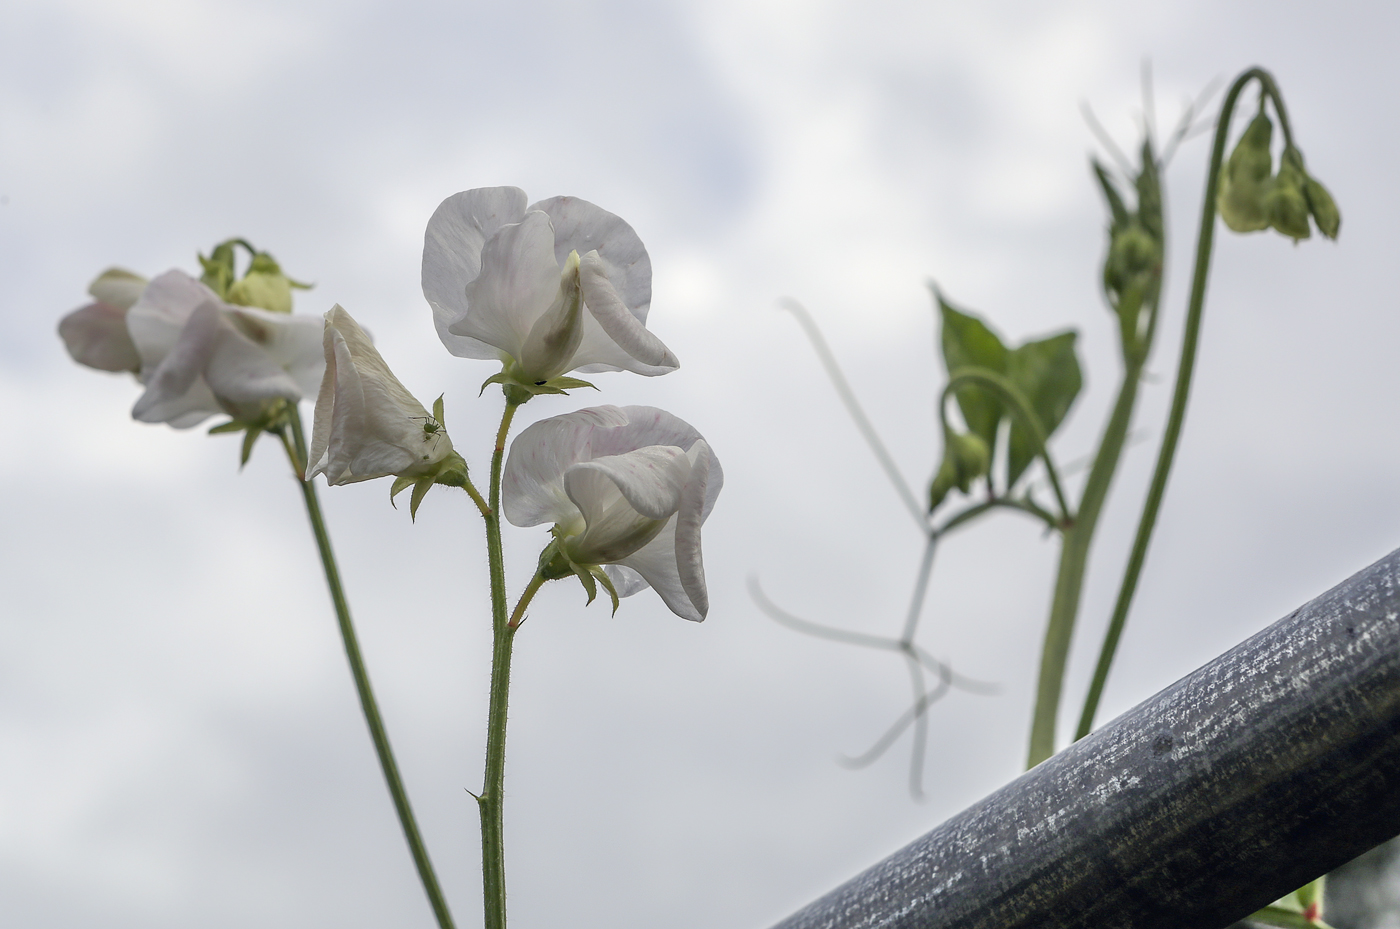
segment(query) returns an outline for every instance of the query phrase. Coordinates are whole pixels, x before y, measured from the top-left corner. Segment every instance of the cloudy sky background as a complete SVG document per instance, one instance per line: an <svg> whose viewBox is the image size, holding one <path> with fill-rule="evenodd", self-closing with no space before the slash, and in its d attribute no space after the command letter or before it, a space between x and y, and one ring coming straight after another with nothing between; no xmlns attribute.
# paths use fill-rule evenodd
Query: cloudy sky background
<svg viewBox="0 0 1400 929"><path fill-rule="evenodd" d="M1055 446L1062 462L1092 450L1118 378L1114 334L1096 286L1104 218L1085 163L1095 143L1078 110L1086 100L1126 148L1141 130L1140 62L1151 59L1162 127L1205 85L1261 63L1277 74L1310 168L1333 190L1345 216L1339 244L1257 235L1219 240L1193 404L1166 507L1101 719L1126 709L1400 544L1397 342L1396 11L1390 4L1216 3L679 2L485 3L176 0L8 0L0 42L0 474L8 491L0 531L0 921L30 927L430 926L356 703L299 496L277 446L264 442L240 475L235 439L132 423L133 383L74 366L53 331L103 267L195 270L194 252L241 234L317 285L297 306L315 314L340 301L370 329L403 381L423 399L444 392L454 443L482 470L500 396L474 397L491 365L450 357L437 340L418 283L423 227L438 202L459 189L502 184L586 198L628 219L648 246L655 270L651 326L684 362L665 379L601 375L602 393L532 402L523 422L597 402L657 404L696 424L722 458L728 483L705 533L711 617L699 627L676 619L649 593L628 600L615 618L562 583L543 593L517 643L508 768L507 844L513 926L764 928L1018 774L1057 546L1015 515L990 519L941 551L920 641L963 673L1003 685L995 698L955 692L932 711L925 801L907 795L908 738L867 771L849 772L834 757L863 751L905 707L908 683L897 658L801 637L766 620L744 591L750 574L793 613L863 631L898 633L920 540L778 298L800 298L817 318L906 475L922 485L938 455L933 398L941 381L927 279L1017 341L1070 326L1079 329L1087 387ZM322 492L367 657L413 799L460 926L479 924L478 827L467 789L480 786L490 640L481 525L463 496L434 490L414 526L378 482ZM1175 362L1208 140L1184 146L1168 174L1172 250L1163 326L1128 453L1095 549L1067 690L1066 727L1076 715L1156 449ZM522 587L545 533L511 529L512 586Z"/></svg>

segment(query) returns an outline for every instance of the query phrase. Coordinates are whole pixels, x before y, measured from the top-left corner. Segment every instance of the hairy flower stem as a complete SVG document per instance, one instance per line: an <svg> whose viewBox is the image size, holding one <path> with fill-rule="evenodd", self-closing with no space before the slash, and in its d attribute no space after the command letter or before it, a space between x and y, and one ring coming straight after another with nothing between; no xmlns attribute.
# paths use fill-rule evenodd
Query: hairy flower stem
<svg viewBox="0 0 1400 929"><path fill-rule="evenodd" d="M414 817L371 686L352 621L330 540L313 482L305 479L307 450L299 413L293 408L290 425L292 442L288 442L286 429L281 430L281 438L293 468L299 478L309 520L316 540L347 656L364 716L403 831L427 897L441 929L452 929L454 924Z"/></svg>
<svg viewBox="0 0 1400 929"><path fill-rule="evenodd" d="M493 649L489 704L487 749L483 788L477 799L481 822L484 922L486 929L503 929L506 925L506 900L503 833L503 797L507 716L511 655L516 626L508 622L506 586L500 522L501 476L507 436L518 405L508 398L496 439L491 465L488 510L484 513L491 589Z"/></svg>
<svg viewBox="0 0 1400 929"><path fill-rule="evenodd" d="M1282 98L1270 74L1254 67L1237 78L1224 99L1218 119L1206 184L1190 299L1172 402L1159 454L1125 573L1078 726L1075 738L1082 738L1090 731L1114 655L1124 627L1157 518L1183 425L1197 351L1212 252L1219 181L1231 119L1238 97L1250 81L1258 80L1264 93L1272 99L1289 145L1293 141Z"/></svg>

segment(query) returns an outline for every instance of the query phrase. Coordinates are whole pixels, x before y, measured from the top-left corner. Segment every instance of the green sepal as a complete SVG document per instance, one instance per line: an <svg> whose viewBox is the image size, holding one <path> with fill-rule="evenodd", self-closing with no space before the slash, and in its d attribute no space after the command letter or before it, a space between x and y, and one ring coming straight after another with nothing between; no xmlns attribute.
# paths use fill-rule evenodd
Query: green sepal
<svg viewBox="0 0 1400 929"><path fill-rule="evenodd" d="M1332 929L1321 919L1325 880L1325 875L1309 883L1251 915L1248 921L1284 929Z"/></svg>
<svg viewBox="0 0 1400 929"><path fill-rule="evenodd" d="M406 488L416 483L417 477L401 476L397 476L394 481L390 489L390 496L391 506L396 507L395 497Z"/></svg>
<svg viewBox="0 0 1400 929"><path fill-rule="evenodd" d="M1082 387L1082 375L1075 351L1077 333L1071 330L1040 340L1026 343L1008 353L1007 377L1026 397L1047 441L1062 422ZM1007 487L1012 487L1039 453L1039 447L1033 435L1016 416L1011 416L1011 427L1008 440Z"/></svg>
<svg viewBox="0 0 1400 929"><path fill-rule="evenodd" d="M247 425L236 420L229 421L212 427L208 431L208 435L222 434L243 431Z"/></svg>
<svg viewBox="0 0 1400 929"><path fill-rule="evenodd" d="M257 425L250 425L247 428L242 445L240 457L240 468L246 465L250 458L255 443L257 439L264 431L262 427Z"/></svg>
<svg viewBox="0 0 1400 929"><path fill-rule="evenodd" d="M200 280L221 298L225 298L234 280L235 270L235 253L234 248L241 240L235 238L216 245L207 259L203 254L196 254L203 270Z"/></svg>
<svg viewBox="0 0 1400 929"><path fill-rule="evenodd" d="M595 565L590 568L590 572L603 586L610 596L612 604L612 616L615 616L620 606L620 598L611 579L602 566Z"/></svg>
<svg viewBox="0 0 1400 929"><path fill-rule="evenodd" d="M1127 225L1130 219L1130 215L1122 198L1106 169L1095 159L1091 159L1092 168L1109 205L1111 216L1111 222L1114 229Z"/></svg>
<svg viewBox="0 0 1400 929"><path fill-rule="evenodd" d="M416 521L416 513L418 508L428 491L435 482L433 475L427 475L417 479L414 485L410 500L410 508L411 520Z"/></svg>
<svg viewBox="0 0 1400 929"><path fill-rule="evenodd" d="M512 402L523 403L536 396L544 394L554 394L567 395L567 391L586 387L597 390L596 385L584 380L561 375L542 382L531 382L522 379L512 370L515 366L513 361L507 363L502 371L488 378L482 383L479 395L491 384L501 384Z"/></svg>
<svg viewBox="0 0 1400 929"><path fill-rule="evenodd" d="M433 413L433 418L439 425L445 429L444 404L443 394L440 394L438 398L434 401L432 409Z"/></svg>
<svg viewBox="0 0 1400 929"><path fill-rule="evenodd" d="M597 586L590 569L586 566L574 565L574 574L579 580L583 586L587 594L586 606L590 605L597 598Z"/></svg>

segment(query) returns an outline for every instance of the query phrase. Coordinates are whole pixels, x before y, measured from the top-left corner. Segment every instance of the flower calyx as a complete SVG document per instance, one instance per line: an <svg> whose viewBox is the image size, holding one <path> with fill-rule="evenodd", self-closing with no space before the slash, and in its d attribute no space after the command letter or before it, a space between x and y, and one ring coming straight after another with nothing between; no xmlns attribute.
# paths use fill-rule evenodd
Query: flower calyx
<svg viewBox="0 0 1400 929"><path fill-rule="evenodd" d="M613 582L601 565L576 563L570 557L558 526L550 530L554 537L541 552L538 563L537 574L546 580L556 580L571 576L577 577L587 594L586 605L590 605L597 598L597 588L600 583L610 596L614 617L620 605L620 597Z"/></svg>
<svg viewBox="0 0 1400 929"><path fill-rule="evenodd" d="M253 418L246 420L236 418L210 428L207 434L212 435L244 432L244 438L241 446L239 468L243 468L248 462L257 439L265 432L284 437L286 429L290 426L295 407L293 403L282 397L276 397L266 402ZM305 462L297 462L297 468L300 478L305 472Z"/></svg>

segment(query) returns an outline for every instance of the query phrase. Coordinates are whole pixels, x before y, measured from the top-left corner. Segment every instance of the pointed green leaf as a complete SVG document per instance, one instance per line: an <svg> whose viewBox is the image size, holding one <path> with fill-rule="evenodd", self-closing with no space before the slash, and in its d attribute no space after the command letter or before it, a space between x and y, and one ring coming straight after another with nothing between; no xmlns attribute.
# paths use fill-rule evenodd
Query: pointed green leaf
<svg viewBox="0 0 1400 929"><path fill-rule="evenodd" d="M247 425L235 420L230 421L211 427L208 431L208 435L223 434L243 431Z"/></svg>
<svg viewBox="0 0 1400 929"><path fill-rule="evenodd" d="M434 482L432 476L417 479L410 500L410 507L411 519L416 520L416 513L419 506L428 491L433 485Z"/></svg>
<svg viewBox="0 0 1400 929"><path fill-rule="evenodd" d="M1007 377L1024 395L1040 423L1044 436L1047 440L1062 422L1082 386L1081 370L1075 353L1076 332L1070 331L1022 345L1008 354ZM1008 449L1008 488L1014 485L1040 451L1031 432L1013 416Z"/></svg>
<svg viewBox="0 0 1400 929"><path fill-rule="evenodd" d="M255 443L257 439L261 434L263 430L257 426L249 426L242 445L240 461L240 468L246 465L251 455Z"/></svg>
<svg viewBox="0 0 1400 929"><path fill-rule="evenodd" d="M596 579L601 583L610 596L612 604L612 614L614 617L620 605L619 596L611 579L606 572L601 566L593 566L590 571Z"/></svg>
<svg viewBox="0 0 1400 929"><path fill-rule="evenodd" d="M944 300L940 292L934 291L942 316L941 341L945 364L950 375L961 368L972 366L983 367L1003 375L1007 372L1007 349L999 337L976 316L959 311ZM970 431L979 436L986 444L990 456L995 454L998 423L1002 415L1002 407L999 400L984 389L969 386L957 389L955 395L959 408Z"/></svg>
<svg viewBox="0 0 1400 929"><path fill-rule="evenodd" d="M432 409L433 413L433 419L441 426L445 428L444 405L443 395L441 393L438 398L434 401Z"/></svg>

